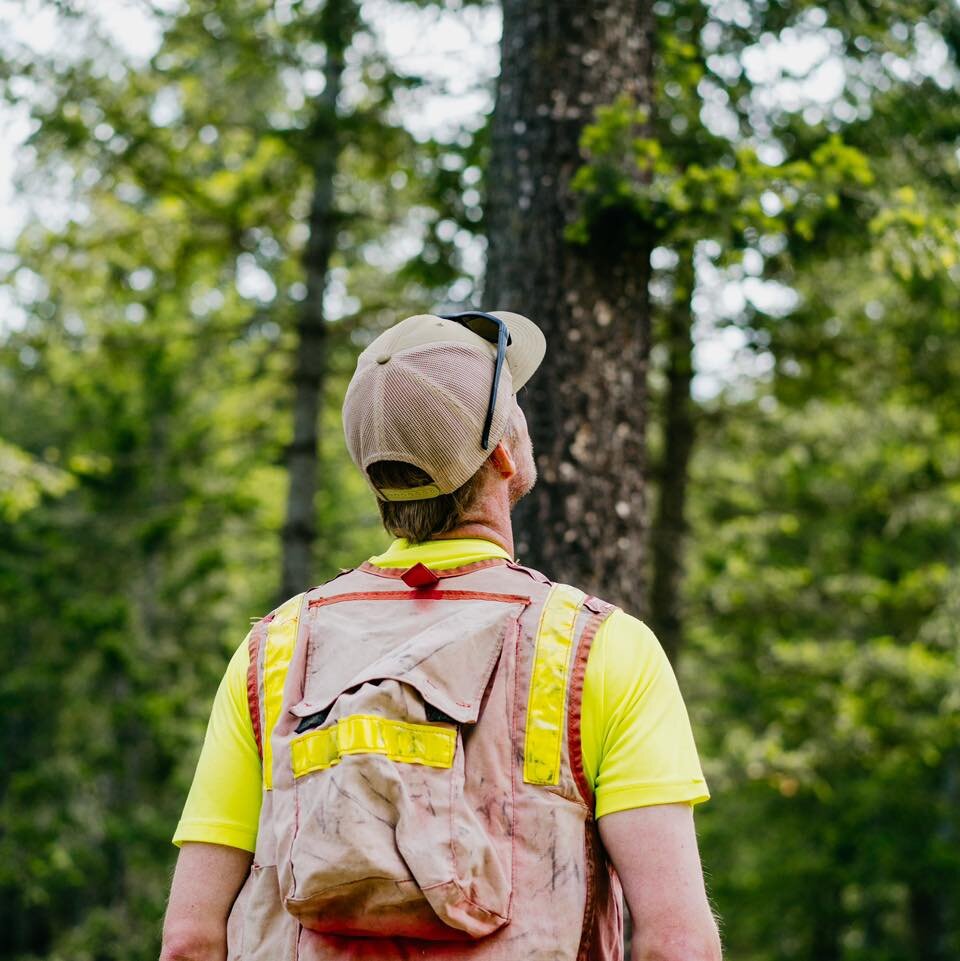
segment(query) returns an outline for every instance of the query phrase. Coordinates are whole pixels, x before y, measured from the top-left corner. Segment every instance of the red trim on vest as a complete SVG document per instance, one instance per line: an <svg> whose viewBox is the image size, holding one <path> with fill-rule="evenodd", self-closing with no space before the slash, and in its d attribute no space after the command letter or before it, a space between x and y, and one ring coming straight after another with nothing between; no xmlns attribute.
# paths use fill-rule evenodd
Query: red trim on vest
<svg viewBox="0 0 960 961"><path fill-rule="evenodd" d="M584 822L584 850L586 870L586 887L584 917L580 943L577 955L577 961L590 961L590 955L596 922L597 894L597 871L598 867L594 839L595 823L591 817Z"/></svg>
<svg viewBox="0 0 960 961"><path fill-rule="evenodd" d="M259 756L262 762L263 756L259 690L259 657L261 641L264 635L262 628L273 620L274 615L270 614L261 620L251 632L248 644L249 659L246 684L248 707Z"/></svg>
<svg viewBox="0 0 960 961"><path fill-rule="evenodd" d="M599 629L616 607L589 595L582 605L593 613L581 634L571 674L567 727L568 750L571 769L575 782L590 813L584 823L584 851L586 867L586 891L584 919L577 961L590 961L597 920L599 870L605 866L604 859L598 848L594 794L583 768L581 729L582 699L587 663L592 646Z"/></svg>
<svg viewBox="0 0 960 961"><path fill-rule="evenodd" d="M605 959L622 961L624 953L622 918L621 890L613 868L603 848L596 822L589 820L584 825L584 849L587 877L587 888L583 926L580 943L576 957L577 961L598 961ZM618 921L615 928L617 942L611 946L614 952L601 954L595 943L597 935L609 919L600 915L605 903L613 908L614 914Z"/></svg>
<svg viewBox="0 0 960 961"><path fill-rule="evenodd" d="M480 561L458 567L441 570L432 570L433 574L440 579L456 576L496 566L502 566L509 563L503 558L492 558ZM379 567L367 561L359 566L358 570L391 579L402 579L404 574L410 568L393 568Z"/></svg>
<svg viewBox="0 0 960 961"><path fill-rule="evenodd" d="M376 601L429 600L484 600L508 603L522 603L525 607L531 603L531 599L526 596L485 592L457 590L419 590L415 592L381 591L348 593L310 600L309 607L313 608L351 601L370 600Z"/></svg>
<svg viewBox="0 0 960 961"><path fill-rule="evenodd" d="M534 580L549 586L553 586L554 582L541 572L531 568L526 567L516 562L508 562L507 566L514 570L527 574Z"/></svg>
<svg viewBox="0 0 960 961"><path fill-rule="evenodd" d="M574 661L571 678L567 722L568 727L567 731L571 770L580 793L589 810L592 820L595 807L594 794L583 767L583 757L581 735L581 721L583 690L588 658L595 638L601 626L615 609L613 605L608 604L593 597L588 597L583 605L594 612L582 632Z"/></svg>

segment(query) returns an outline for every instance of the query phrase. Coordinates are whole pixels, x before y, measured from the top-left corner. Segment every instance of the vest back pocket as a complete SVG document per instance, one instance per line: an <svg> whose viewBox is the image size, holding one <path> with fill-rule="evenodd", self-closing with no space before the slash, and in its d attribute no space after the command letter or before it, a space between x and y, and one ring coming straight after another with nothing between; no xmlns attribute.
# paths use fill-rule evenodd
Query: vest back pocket
<svg viewBox="0 0 960 961"><path fill-rule="evenodd" d="M348 657L323 669L317 662L322 645L309 652L302 700L288 709L300 722L274 759L293 768L293 798L273 798L288 813L276 822L287 837L280 839L280 884L284 906L305 927L322 933L446 940L476 939L489 935L509 922L512 893L514 737L512 727L513 655L506 659L512 670L498 670L505 642L516 644L522 604L475 600L432 604L429 617L421 609L414 624L396 614L376 624L376 616L397 605L371 604L336 623L325 617L323 632L348 630L350 622L390 633L380 635L382 655L364 663Z"/></svg>

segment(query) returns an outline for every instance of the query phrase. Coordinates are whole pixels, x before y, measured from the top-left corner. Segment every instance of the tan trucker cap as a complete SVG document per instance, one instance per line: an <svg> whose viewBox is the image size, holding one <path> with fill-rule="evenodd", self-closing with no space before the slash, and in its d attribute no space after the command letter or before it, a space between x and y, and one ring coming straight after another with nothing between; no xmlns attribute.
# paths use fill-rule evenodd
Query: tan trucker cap
<svg viewBox="0 0 960 961"><path fill-rule="evenodd" d="M426 499L453 492L477 472L505 432L513 406L510 398L527 382L542 362L546 346L542 331L525 316L505 311L490 311L506 323L510 336L498 389L488 451L482 448L481 438L493 381L497 347L456 321L429 314L416 315L403 320L376 338L360 355L341 410L349 454L379 498L398 501ZM380 490L371 482L366 468L377 461L399 461L419 467L431 477L432 483L413 488Z"/></svg>

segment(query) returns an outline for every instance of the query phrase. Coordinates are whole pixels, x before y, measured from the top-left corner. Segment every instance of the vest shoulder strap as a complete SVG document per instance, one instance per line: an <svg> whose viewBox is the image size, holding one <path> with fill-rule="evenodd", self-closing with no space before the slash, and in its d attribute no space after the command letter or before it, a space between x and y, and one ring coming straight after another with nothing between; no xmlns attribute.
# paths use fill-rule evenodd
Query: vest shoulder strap
<svg viewBox="0 0 960 961"><path fill-rule="evenodd" d="M249 714L258 751L261 761L263 756L262 741L262 730L259 676L259 659L267 628L273 617L272 613L263 618L254 625L248 635L247 643L248 653L248 664L246 678L246 689Z"/></svg>
<svg viewBox="0 0 960 961"><path fill-rule="evenodd" d="M248 644L247 701L254 734L262 764L265 789L272 786L270 735L280 711L287 664L291 658L297 637L301 613L308 591L291 598L256 624L250 633Z"/></svg>
<svg viewBox="0 0 960 961"><path fill-rule="evenodd" d="M254 624L248 636L248 663L246 688L249 713L260 760L264 761L264 743L269 737L272 725L265 713L266 704L261 702L261 666L266 669L267 663L261 664L261 657L274 659L268 643L272 623L284 613L283 620L290 621L289 607L295 607L295 615L292 633L295 642L301 608L304 600L311 591L293 597ZM349 569L342 569L334 576L318 586L322 586L354 571ZM282 697L283 679L281 675L277 694ZM264 690L264 702L271 700ZM281 625L277 624L273 629L277 630Z"/></svg>

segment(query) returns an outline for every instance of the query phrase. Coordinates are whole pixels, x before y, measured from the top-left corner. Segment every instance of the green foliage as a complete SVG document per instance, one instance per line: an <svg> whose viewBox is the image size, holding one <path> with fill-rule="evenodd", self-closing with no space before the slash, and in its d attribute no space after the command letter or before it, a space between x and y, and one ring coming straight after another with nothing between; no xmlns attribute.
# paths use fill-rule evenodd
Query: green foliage
<svg viewBox="0 0 960 961"><path fill-rule="evenodd" d="M960 213L954 208L943 208L938 197L919 198L916 189L910 185L894 190L890 204L875 215L869 225L870 231L878 237L870 266L878 273L892 273L900 282L928 284L944 275L948 275L960 262Z"/></svg>
<svg viewBox="0 0 960 961"><path fill-rule="evenodd" d="M689 589L696 670L690 685L701 692L703 747L715 760L711 779L720 804L706 815L704 845L715 861L713 889L728 918L729 949L746 958L813 958L841 948L843 959L919 957L911 913L922 899L933 901L960 884L956 787L960 722L957 664L960 636L950 616L960 599L954 529L960 504L960 444L932 412L889 403L870 408L813 399L794 411L746 404L704 441L696 464L698 545ZM958 922L949 896L938 903L937 958L957 951ZM749 826L762 833L762 843L747 841ZM716 455L735 448L737 459Z"/></svg>
<svg viewBox="0 0 960 961"><path fill-rule="evenodd" d="M38 506L44 496L62 496L73 487L73 476L53 465L38 460L13 445L0 440L0 514L7 523L17 521L22 515Z"/></svg>
<svg viewBox="0 0 960 961"><path fill-rule="evenodd" d="M624 241L652 235L665 245L689 245L706 238L715 238L726 248L742 248L759 235L786 233L810 244L850 215L850 209L869 202L862 192L875 182L869 160L861 151L844 143L838 134L831 135L812 148L808 157L776 165L762 163L752 146L734 147L713 166L678 162L657 138L634 135L645 126L645 112L625 97L597 111L597 120L586 128L580 143L587 162L577 171L571 186L581 199L581 215L567 228L568 241L588 244L598 223L608 226L610 212L617 211L625 224Z"/></svg>

